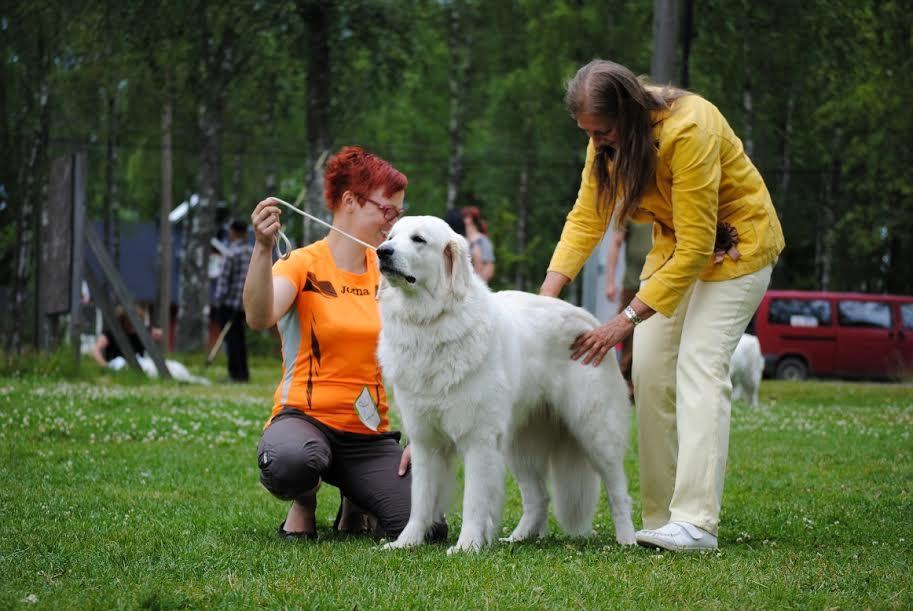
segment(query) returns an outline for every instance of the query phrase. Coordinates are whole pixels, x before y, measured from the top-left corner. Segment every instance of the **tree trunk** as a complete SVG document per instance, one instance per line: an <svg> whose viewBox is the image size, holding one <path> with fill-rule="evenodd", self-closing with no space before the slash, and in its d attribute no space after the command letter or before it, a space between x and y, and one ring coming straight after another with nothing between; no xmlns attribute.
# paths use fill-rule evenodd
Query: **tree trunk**
<svg viewBox="0 0 913 611"><path fill-rule="evenodd" d="M158 324L162 332L161 344L163 355L169 351L170 324L172 269L172 235L169 215L173 207L173 145L172 138L174 103L170 72L166 77L162 106L161 125L161 187L160 210L160 262Z"/></svg>
<svg viewBox="0 0 913 611"><path fill-rule="evenodd" d="M690 85L690 56L691 44L693 37L693 10L694 0L684 0L682 5L681 26L681 45L682 53L679 86L687 89Z"/></svg>
<svg viewBox="0 0 913 611"><path fill-rule="evenodd" d="M238 214L240 205L243 173L243 150L239 149L235 155L232 171L231 188L228 199L229 203L229 208L232 218L236 218Z"/></svg>
<svg viewBox="0 0 913 611"><path fill-rule="evenodd" d="M839 157L835 157L832 161L830 172L824 175L824 205L818 207L817 228L815 235L815 268L819 284L819 290L826 291L830 290L835 232L835 209L839 185L840 165ZM839 150L837 146L841 139L841 134L838 129L833 141L833 151Z"/></svg>
<svg viewBox="0 0 913 611"><path fill-rule="evenodd" d="M528 283L525 255L528 240L527 229L528 225L529 191L529 160L528 155L524 155L523 164L521 168L518 187L517 200L516 253L522 256L516 265L514 284L516 290L527 291Z"/></svg>
<svg viewBox="0 0 913 611"><path fill-rule="evenodd" d="M331 68L330 29L333 17L331 4L323 2L314 2L298 7L306 29L305 50L307 65L307 110L306 114L308 155L307 198L306 209L312 214L329 221L330 216L324 204L323 191L324 164L332 145L330 118L331 98ZM305 221L303 227L303 243L308 244L324 236L327 230L313 222Z"/></svg>
<svg viewBox="0 0 913 611"><path fill-rule="evenodd" d="M818 214L815 247L815 264L818 280L818 289L824 291L830 290L831 274L833 251L833 235L834 216L830 194L830 189L826 187L825 205L818 208ZM830 182L829 178L825 181Z"/></svg>
<svg viewBox="0 0 913 611"><path fill-rule="evenodd" d="M32 100L32 109L39 120L34 127L25 162L20 168L17 184L20 188L20 203L16 220L16 245L10 316L11 331L8 336L7 351L19 354L22 348L27 297L30 281L36 278L36 250L34 240L42 207L41 187L46 161L50 120L49 97L49 84L45 73ZM46 67L47 59L43 36L39 33L39 55L42 67ZM39 321L37 315L33 321L33 343L38 341L37 327Z"/></svg>
<svg viewBox="0 0 913 611"><path fill-rule="evenodd" d="M222 195L221 167L226 107L232 81L246 59L239 55L236 46L238 34L230 25L219 33L208 32L205 24L198 33L199 51L197 69L201 88L197 92L197 123L200 145L198 204L190 209L184 220L184 241L181 265L179 323L177 343L180 350L195 350L208 344L208 316L211 312L209 269L210 241L216 234L216 209Z"/></svg>
<svg viewBox="0 0 913 611"><path fill-rule="evenodd" d="M449 21L448 28L450 65L449 76L449 120L448 125L449 147L446 210L455 208L459 196L463 178L465 97L468 89L469 57L469 46L465 38L464 28L462 24L464 7L460 0L454 0L450 5L448 16Z"/></svg>
<svg viewBox="0 0 913 611"><path fill-rule="evenodd" d="M679 38L679 18L680 14L679 5L680 0L654 0L653 33L653 48L651 64L651 75L654 82L658 84L669 84L674 82L677 51L677 45Z"/></svg>
<svg viewBox="0 0 913 611"><path fill-rule="evenodd" d="M270 149L266 154L264 186L265 190L265 195L271 195L275 194L277 183L277 165L275 155Z"/></svg>
<svg viewBox="0 0 913 611"><path fill-rule="evenodd" d="M106 187L105 194L104 235L105 246L117 266L120 266L119 247L120 230L119 226L118 175L118 152L116 142L116 137L118 126L116 112L116 100L117 94L115 85L108 93L106 99L108 127L106 150L105 183Z"/></svg>
<svg viewBox="0 0 913 611"><path fill-rule="evenodd" d="M266 193L258 194L256 201L258 202L267 196L276 195L278 166L276 153L274 147L267 147L264 157L264 178L263 187ZM274 126L277 124L276 115L276 104L271 96L267 101L266 116L266 124L271 126L270 132L270 136L278 142L279 136ZM254 206L252 201L251 205L247 207L252 210Z"/></svg>
<svg viewBox="0 0 913 611"><path fill-rule="evenodd" d="M902 293L908 290L905 279L910 278L910 263L909 259L904 259L904 248L903 244L904 240L898 236L896 231L892 231L888 244L888 266L881 276L885 279L883 288L885 292L894 293Z"/></svg>
<svg viewBox="0 0 913 611"><path fill-rule="evenodd" d="M787 99L786 112L784 119L781 170L779 185L778 201L785 202L791 178L791 154L793 114L795 105L795 96L791 91Z"/></svg>
<svg viewBox="0 0 913 611"><path fill-rule="evenodd" d="M747 156L752 159L754 152L753 129L753 102L749 72L746 65L744 84L743 82L742 100L744 124L743 137L743 147Z"/></svg>
<svg viewBox="0 0 913 611"><path fill-rule="evenodd" d="M178 337L178 348L183 351L195 350L208 344L208 315L210 304L210 281L208 276L210 241L216 231L215 212L221 192L221 159L224 128L224 94L220 92L200 112L198 123L202 143L199 179L199 204L191 209L185 218L186 238L183 251L180 299L180 323ZM214 86L213 91L225 91L222 87Z"/></svg>
<svg viewBox="0 0 913 611"><path fill-rule="evenodd" d="M743 75L742 94L743 126L743 147L748 157L753 158L754 152L753 129L754 121L752 87L752 72L749 63L749 41L748 37L743 37L741 48L741 56ZM746 9L745 20L742 27L748 28L747 7Z"/></svg>

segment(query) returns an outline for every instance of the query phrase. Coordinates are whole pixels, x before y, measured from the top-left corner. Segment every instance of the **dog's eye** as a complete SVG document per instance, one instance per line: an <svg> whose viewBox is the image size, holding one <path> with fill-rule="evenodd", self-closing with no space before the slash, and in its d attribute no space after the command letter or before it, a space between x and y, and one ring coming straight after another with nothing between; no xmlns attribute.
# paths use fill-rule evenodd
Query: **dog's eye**
<svg viewBox="0 0 913 611"><path fill-rule="evenodd" d="M424 239L419 235L413 235L411 238L412 241L416 243L422 243L422 244L426 243L426 240Z"/></svg>

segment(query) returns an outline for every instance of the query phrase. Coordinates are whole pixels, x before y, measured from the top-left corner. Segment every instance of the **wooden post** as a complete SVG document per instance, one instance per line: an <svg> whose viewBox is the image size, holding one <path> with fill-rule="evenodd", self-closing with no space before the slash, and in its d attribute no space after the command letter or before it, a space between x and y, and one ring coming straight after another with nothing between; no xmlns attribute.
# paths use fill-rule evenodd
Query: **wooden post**
<svg viewBox="0 0 913 611"><path fill-rule="evenodd" d="M73 258L76 236L74 222L77 218L74 214L76 179L76 155L69 154L53 160L50 166L47 197L42 208L40 223L42 238L36 251L39 261L36 283L38 288L37 314L39 346L45 351L57 349L61 341L61 325L64 315L71 315L74 307L74 294L78 305L79 268L73 268Z"/></svg>
<svg viewBox="0 0 913 611"><path fill-rule="evenodd" d="M81 356L81 337L80 333L81 311L81 287L84 258L83 240L85 212L86 168L86 153L77 153L72 156L72 233L70 270L71 274L70 289L70 310L68 331L74 355L75 366L78 372Z"/></svg>
<svg viewBox="0 0 913 611"><path fill-rule="evenodd" d="M91 225L85 225L85 235L87 244L98 262L102 272L110 284L115 296L124 309L127 316L140 339L146 352L153 361L161 377L165 379L171 379L158 345L151 338L145 326L144 321L140 320L135 309L133 297L123 282L113 262L103 246L99 237Z"/></svg>

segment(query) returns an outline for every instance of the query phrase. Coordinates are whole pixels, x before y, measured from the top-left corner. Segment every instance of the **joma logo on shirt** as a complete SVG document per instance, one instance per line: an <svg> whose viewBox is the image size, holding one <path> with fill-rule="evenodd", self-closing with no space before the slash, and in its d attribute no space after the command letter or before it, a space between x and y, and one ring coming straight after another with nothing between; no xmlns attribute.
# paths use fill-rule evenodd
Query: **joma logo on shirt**
<svg viewBox="0 0 913 611"><path fill-rule="evenodd" d="M342 293L344 294L349 293L358 296L365 296L370 294L370 291L368 289L356 288L346 286L342 286Z"/></svg>

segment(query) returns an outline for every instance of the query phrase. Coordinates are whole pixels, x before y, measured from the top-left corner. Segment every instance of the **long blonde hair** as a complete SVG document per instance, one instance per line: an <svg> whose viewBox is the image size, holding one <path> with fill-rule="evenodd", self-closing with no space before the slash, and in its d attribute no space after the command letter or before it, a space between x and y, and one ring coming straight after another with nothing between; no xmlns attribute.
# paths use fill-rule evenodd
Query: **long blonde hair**
<svg viewBox="0 0 913 611"><path fill-rule="evenodd" d="M653 141L651 112L669 109L672 102L689 92L672 87L658 88L648 86L647 82L639 79L625 66L607 60L595 59L579 69L566 85L565 104L573 117L583 112L616 121L619 142L617 150L607 146L597 149L594 168L597 184L597 205L600 211L613 214L619 198L621 207L615 217L618 227L622 228L625 221L637 206L648 185L655 176L658 143Z"/></svg>

